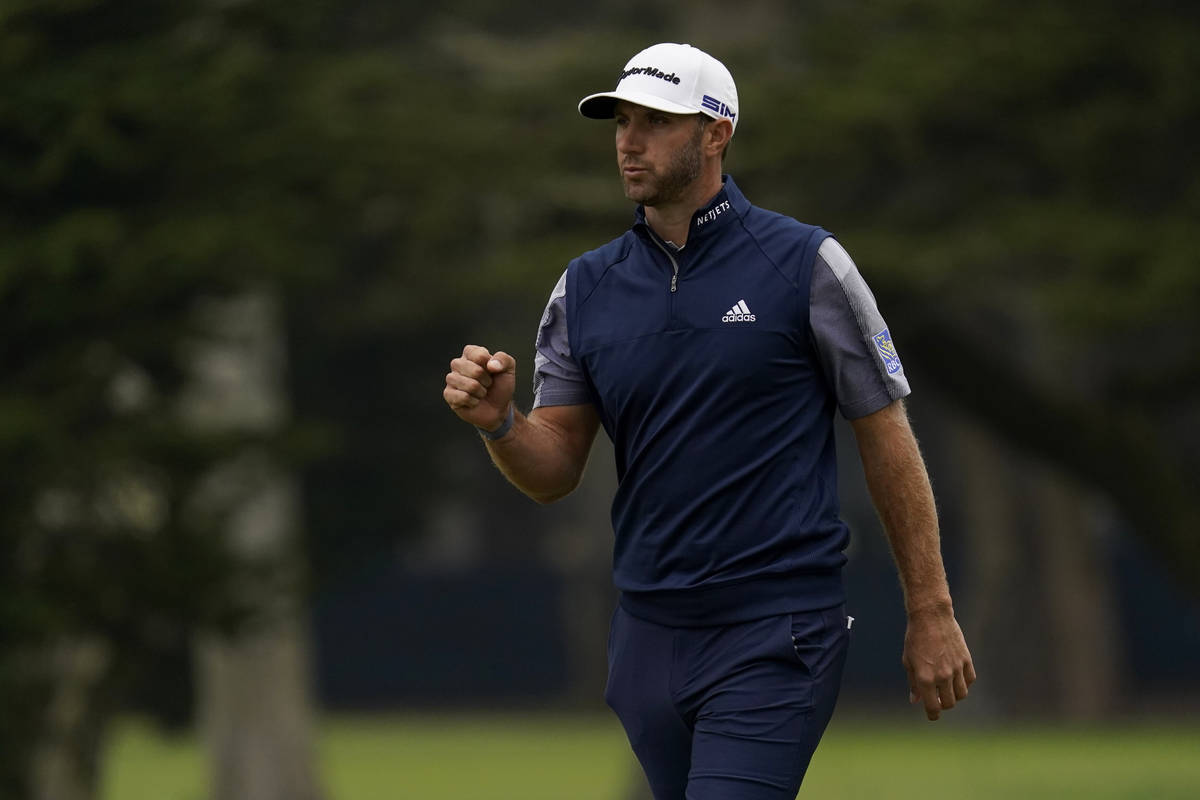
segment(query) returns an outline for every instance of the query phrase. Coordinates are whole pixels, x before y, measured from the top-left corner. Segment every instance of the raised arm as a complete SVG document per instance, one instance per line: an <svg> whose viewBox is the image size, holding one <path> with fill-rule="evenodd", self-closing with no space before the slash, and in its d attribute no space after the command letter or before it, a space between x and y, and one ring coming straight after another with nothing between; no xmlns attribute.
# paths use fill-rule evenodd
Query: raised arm
<svg viewBox="0 0 1200 800"><path fill-rule="evenodd" d="M598 415L591 404L543 406L525 416L512 405L516 366L515 358L502 351L493 354L484 347L468 345L461 356L452 360L443 395L449 407L462 419L495 436L505 425L508 429L496 438L485 437L485 443L494 463L514 486L539 503L549 503L568 495L580 482L599 424Z"/></svg>
<svg viewBox="0 0 1200 800"><path fill-rule="evenodd" d="M910 681L910 702L923 701L928 719L937 720L942 710L949 709L967 696L968 687L976 678L972 660L955 615L942 559L936 507L927 472L901 399L878 411L851 421L871 496L884 526L900 576L908 619L902 660Z"/></svg>

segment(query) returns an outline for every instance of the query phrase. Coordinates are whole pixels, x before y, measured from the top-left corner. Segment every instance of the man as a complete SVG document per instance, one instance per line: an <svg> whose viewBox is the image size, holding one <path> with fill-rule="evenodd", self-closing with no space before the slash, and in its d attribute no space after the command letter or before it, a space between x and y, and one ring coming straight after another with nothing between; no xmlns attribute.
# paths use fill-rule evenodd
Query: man
<svg viewBox="0 0 1200 800"><path fill-rule="evenodd" d="M578 484L599 425L613 439L619 485L613 502L614 580L621 593L610 636L607 699L620 718L657 800L793 799L836 701L849 633L840 573L849 532L838 516L833 421L835 407L852 423L871 493L893 547L909 619L903 655L913 702L921 701L931 721L963 699L975 677L944 575L933 494L901 399L910 392L900 361L872 296L846 252L828 232L752 206L722 169L723 156L740 119L736 88L727 68L708 54L686 45L658 43L628 61L614 91L586 97L578 108L585 117L614 119L617 161L626 196L639 204L631 231L570 263L551 295L537 335L533 411L523 416L512 405L516 368L513 356L471 344L451 364L443 397L460 418L478 427L494 462L517 487L540 503L564 497Z"/></svg>

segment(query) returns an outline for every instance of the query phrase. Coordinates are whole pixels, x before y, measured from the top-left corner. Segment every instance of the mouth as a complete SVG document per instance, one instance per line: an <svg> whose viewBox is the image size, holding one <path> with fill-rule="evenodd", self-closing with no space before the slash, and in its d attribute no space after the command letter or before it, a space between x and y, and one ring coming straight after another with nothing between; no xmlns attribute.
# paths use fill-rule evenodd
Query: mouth
<svg viewBox="0 0 1200 800"><path fill-rule="evenodd" d="M647 168L633 165L624 165L621 170L623 176L630 177L636 177L647 173L648 172Z"/></svg>

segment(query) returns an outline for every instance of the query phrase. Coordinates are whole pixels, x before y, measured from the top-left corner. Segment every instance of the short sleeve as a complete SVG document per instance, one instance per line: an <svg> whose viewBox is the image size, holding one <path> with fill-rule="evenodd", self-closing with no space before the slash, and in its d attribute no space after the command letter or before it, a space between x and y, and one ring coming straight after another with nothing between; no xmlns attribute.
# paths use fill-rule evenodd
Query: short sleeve
<svg viewBox="0 0 1200 800"><path fill-rule="evenodd" d="M567 323L566 271L565 270L551 294L540 322L536 338L533 383L534 407L591 403L592 399L581 371L570 351Z"/></svg>
<svg viewBox="0 0 1200 800"><path fill-rule="evenodd" d="M879 410L910 393L910 388L890 332L877 306L875 298L847 252L834 238L828 237L821 245L814 263L810 291L810 328L813 341L824 369L827 381L843 416L849 419L859 418Z"/></svg>

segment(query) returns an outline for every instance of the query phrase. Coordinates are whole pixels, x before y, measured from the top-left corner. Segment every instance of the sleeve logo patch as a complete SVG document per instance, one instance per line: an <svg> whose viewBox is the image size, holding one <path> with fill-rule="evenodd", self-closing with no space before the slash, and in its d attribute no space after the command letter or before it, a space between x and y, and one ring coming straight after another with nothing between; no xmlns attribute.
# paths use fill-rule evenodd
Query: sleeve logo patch
<svg viewBox="0 0 1200 800"><path fill-rule="evenodd" d="M890 336L889 330L885 328L882 332L876 334L872 337L876 347L882 359L888 374L895 374L901 371L902 365L894 344Z"/></svg>

